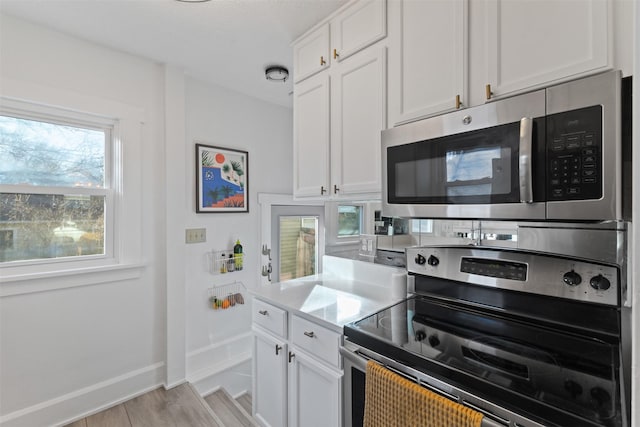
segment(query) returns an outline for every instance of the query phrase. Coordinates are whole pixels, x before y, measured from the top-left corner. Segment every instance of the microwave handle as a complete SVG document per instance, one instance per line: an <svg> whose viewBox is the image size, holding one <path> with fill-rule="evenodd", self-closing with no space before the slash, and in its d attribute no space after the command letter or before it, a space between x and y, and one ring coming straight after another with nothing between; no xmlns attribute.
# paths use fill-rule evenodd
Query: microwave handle
<svg viewBox="0 0 640 427"><path fill-rule="evenodd" d="M533 123L533 119L524 117L520 121L519 161L519 176L520 198L521 203L533 203L532 173L532 145Z"/></svg>

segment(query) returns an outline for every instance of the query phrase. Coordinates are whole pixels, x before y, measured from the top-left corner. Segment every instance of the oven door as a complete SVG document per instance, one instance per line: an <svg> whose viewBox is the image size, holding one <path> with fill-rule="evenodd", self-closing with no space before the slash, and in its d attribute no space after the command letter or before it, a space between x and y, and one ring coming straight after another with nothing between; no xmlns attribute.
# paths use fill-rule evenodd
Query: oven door
<svg viewBox="0 0 640 427"><path fill-rule="evenodd" d="M482 427L506 427L511 425L521 427L543 427L543 425L496 406L487 401L472 395L423 373L399 364L393 360L355 345L346 340L344 346L339 349L343 359L344 374L343 381L343 427L363 427L365 402L366 366L368 360L373 360L396 373L423 386L431 391L483 413Z"/></svg>
<svg viewBox="0 0 640 427"><path fill-rule="evenodd" d="M364 415L365 395L366 360L358 356L354 351L350 351L341 346L340 351L343 358L343 369L344 373L343 380L343 427L362 427Z"/></svg>
<svg viewBox="0 0 640 427"><path fill-rule="evenodd" d="M482 217L500 218L541 219L545 218L545 169L544 165L545 145L545 91L539 91L517 97L432 118L384 131L382 135L383 181L384 211L388 216L447 217L477 218Z"/></svg>

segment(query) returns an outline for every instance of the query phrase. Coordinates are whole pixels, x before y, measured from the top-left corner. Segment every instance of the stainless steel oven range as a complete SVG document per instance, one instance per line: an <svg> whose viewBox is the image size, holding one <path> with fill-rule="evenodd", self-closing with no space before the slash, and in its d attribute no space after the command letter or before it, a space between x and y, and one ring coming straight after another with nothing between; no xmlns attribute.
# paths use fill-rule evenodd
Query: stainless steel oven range
<svg viewBox="0 0 640 427"><path fill-rule="evenodd" d="M406 249L408 273L415 277L415 292L406 300L368 317L345 326L344 371L345 426L362 426L366 378L365 364L371 359L439 394L484 413L483 426L531 427L536 426L630 426L629 308L623 305L626 289L625 264L617 259L592 259L529 250L471 246L431 246ZM625 234L613 230L597 236L614 239L610 244L625 246L620 240ZM575 233L590 233L576 228Z"/></svg>

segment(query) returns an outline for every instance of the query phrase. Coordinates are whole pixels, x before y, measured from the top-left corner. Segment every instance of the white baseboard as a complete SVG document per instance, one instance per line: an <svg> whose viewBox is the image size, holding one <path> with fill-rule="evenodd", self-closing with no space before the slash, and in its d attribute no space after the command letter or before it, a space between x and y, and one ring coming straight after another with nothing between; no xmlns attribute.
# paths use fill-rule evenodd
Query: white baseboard
<svg viewBox="0 0 640 427"><path fill-rule="evenodd" d="M160 362L78 390L55 398L8 414L0 417L0 426L5 427L60 426L91 415L162 386L165 374L165 362Z"/></svg>
<svg viewBox="0 0 640 427"><path fill-rule="evenodd" d="M223 387L233 396L251 388L252 333L248 332L187 354L187 379L203 397Z"/></svg>

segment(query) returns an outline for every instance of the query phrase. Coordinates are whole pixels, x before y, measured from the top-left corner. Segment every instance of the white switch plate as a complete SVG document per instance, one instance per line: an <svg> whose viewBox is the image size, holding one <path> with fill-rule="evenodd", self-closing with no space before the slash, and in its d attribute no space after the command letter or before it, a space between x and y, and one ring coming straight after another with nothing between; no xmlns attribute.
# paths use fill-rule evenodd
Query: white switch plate
<svg viewBox="0 0 640 427"><path fill-rule="evenodd" d="M193 229L186 229L185 238L185 243L201 243L206 242L206 228L195 228Z"/></svg>

